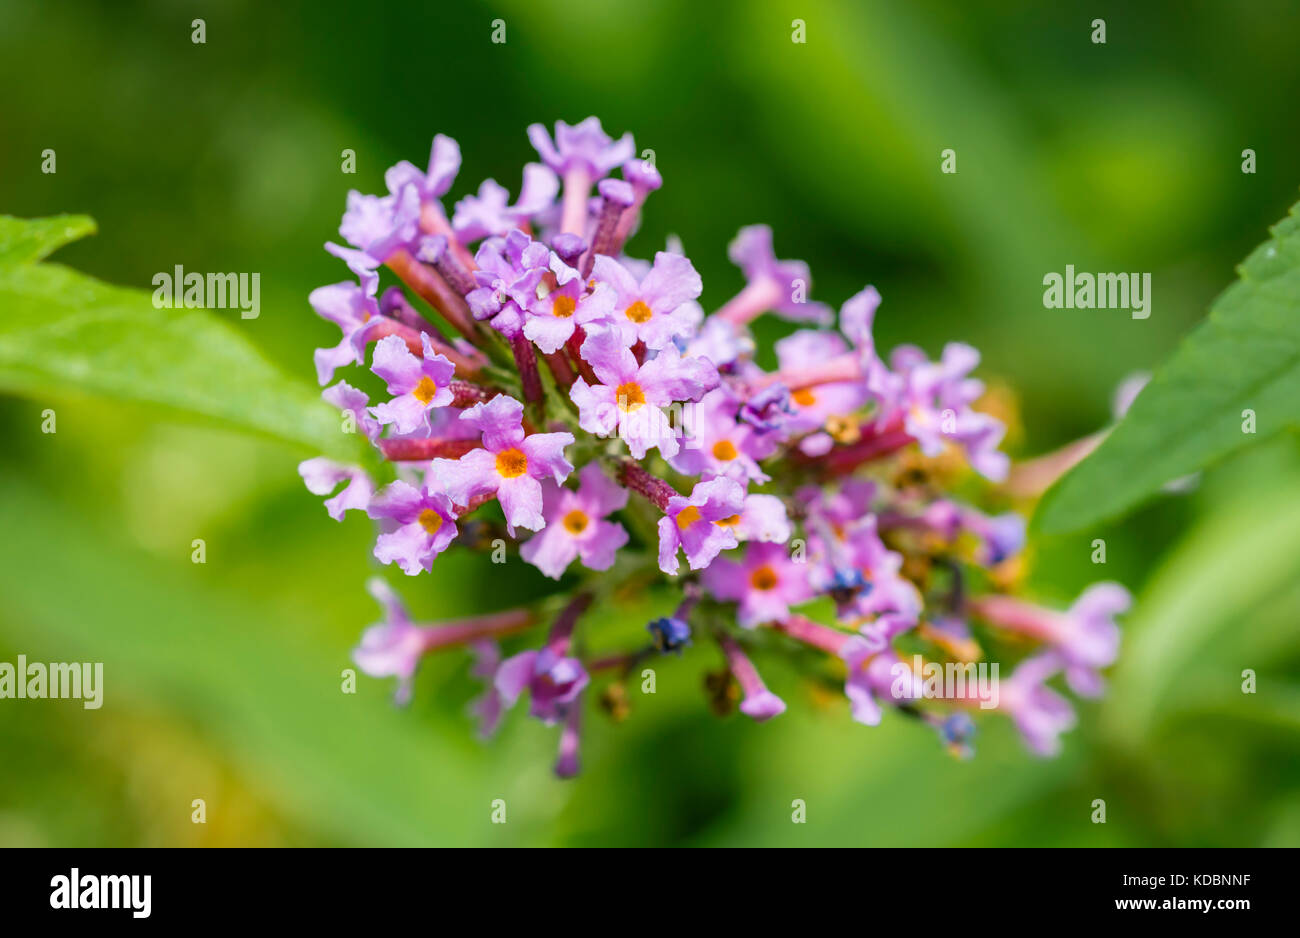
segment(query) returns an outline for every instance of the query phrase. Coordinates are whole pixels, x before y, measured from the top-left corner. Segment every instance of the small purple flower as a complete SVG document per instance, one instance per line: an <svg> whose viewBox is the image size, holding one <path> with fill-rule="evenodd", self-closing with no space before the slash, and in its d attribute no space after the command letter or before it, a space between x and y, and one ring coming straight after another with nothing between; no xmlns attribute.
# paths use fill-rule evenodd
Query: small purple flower
<svg viewBox="0 0 1300 938"><path fill-rule="evenodd" d="M767 225L753 225L741 229L728 248L729 258L744 271L747 287L716 314L733 325L741 326L765 311L771 311L787 319L829 325L834 319L832 311L822 303L807 301L807 292L812 287L808 266L800 261L783 261L776 259L772 244L772 231Z"/></svg>
<svg viewBox="0 0 1300 938"><path fill-rule="evenodd" d="M1076 721L1074 710L1066 699L1044 683L1060 669L1059 659L1053 654L1049 653L1028 659L1020 663L1010 678L1001 683L999 708L1010 716L1028 747L1038 755L1049 756L1057 754L1061 747L1059 736L1073 727Z"/></svg>
<svg viewBox="0 0 1300 938"><path fill-rule="evenodd" d="M337 368L363 362L363 346L358 340L363 328L380 314L377 301L354 282L346 281L314 289L307 300L317 314L339 326L343 334L342 339L336 347L316 349L314 359L320 384L324 385L330 382Z"/></svg>
<svg viewBox="0 0 1300 938"><path fill-rule="evenodd" d="M439 133L433 139L427 171L422 172L407 160L400 161L385 172L385 182L391 194L401 192L408 185L413 187L421 203L431 203L439 199L448 192L461 166L461 154L458 143L453 139Z"/></svg>
<svg viewBox="0 0 1300 938"><path fill-rule="evenodd" d="M844 642L839 651L847 666L845 693L850 702L852 718L857 722L871 726L879 725L882 717L879 699L898 700L918 699L923 694L919 679L885 643L860 636L852 636Z"/></svg>
<svg viewBox="0 0 1300 938"><path fill-rule="evenodd" d="M434 459L429 471L453 502L466 508L475 497L495 493L505 514L508 532L513 536L517 525L537 532L545 526L541 480L550 477L557 483L562 482L574 468L564 457L564 449L575 441L573 435L566 432L525 434L522 425L523 404L504 394L465 410L460 417L480 430L483 448L471 451L457 460Z"/></svg>
<svg viewBox="0 0 1300 938"><path fill-rule="evenodd" d="M797 388L788 395L793 413L783 428L791 435L820 431L831 418L848 416L861 408L867 401L868 396L866 384L861 381L832 382ZM775 343L778 361L781 371L813 369L846 353L847 348L843 340L833 333L809 330L801 330Z"/></svg>
<svg viewBox="0 0 1300 938"><path fill-rule="evenodd" d="M468 196L457 202L451 224L457 237L465 244L490 236L503 236L531 221L536 216L551 207L559 190L559 182L554 172L546 166L533 163L525 166L519 199L513 206L509 204L509 191L491 179L483 181L476 196Z"/></svg>
<svg viewBox="0 0 1300 938"><path fill-rule="evenodd" d="M552 725L561 719L589 681L589 677L580 659L567 657L547 646L539 650L527 650L503 661L497 670L494 682L505 708L511 708L526 689L531 695L530 715Z"/></svg>
<svg viewBox="0 0 1300 938"><path fill-rule="evenodd" d="M340 226L340 234L355 248L361 251L373 261L375 266L381 265L398 250L411 247L420 235L419 225L421 208L420 192L415 184L405 184L382 197L366 195L353 191L348 194L347 208Z"/></svg>
<svg viewBox="0 0 1300 938"><path fill-rule="evenodd" d="M729 478L718 478L713 480L697 483L689 497L677 496L670 498L664 517L658 521L660 569L671 575L676 575L679 569L678 550L684 550L691 570L707 567L722 550L737 547L738 541L732 525L726 523L743 510L745 493L740 484Z"/></svg>
<svg viewBox="0 0 1300 938"><path fill-rule="evenodd" d="M754 341L745 329L737 327L713 314L704 319L697 332L685 345L685 354L706 359L720 371L730 371L735 369L739 363L753 356L755 349Z"/></svg>
<svg viewBox="0 0 1300 938"><path fill-rule="evenodd" d="M474 318L481 320L490 320L493 327L508 337L512 337L522 325L522 309L535 300L537 288L550 269L551 251L543 244L534 240L516 228L503 237L486 238L475 256L476 269L473 275L479 286L465 297Z"/></svg>
<svg viewBox="0 0 1300 938"><path fill-rule="evenodd" d="M521 548L522 559L536 566L547 576L558 580L572 562L580 557L586 568L601 571L610 569L617 553L629 540L628 533L621 524L604 520L608 515L623 508L628 501L628 491L609 478L597 463L593 462L581 468L577 492L549 483L544 487L542 512L546 520L546 527L527 541Z"/></svg>
<svg viewBox="0 0 1300 938"><path fill-rule="evenodd" d="M594 291L588 292L577 270L567 265L556 255L551 256L551 270L556 276L557 286L548 292L543 283L536 288L536 296L524 308L524 335L546 353L555 353L570 339L577 327L607 322L613 313L616 299L614 292L608 285L598 283Z"/></svg>
<svg viewBox="0 0 1300 938"><path fill-rule="evenodd" d="M377 269L382 264L363 250L341 246L328 241L324 247L327 252L343 260L360 282L361 288L366 295L374 296L378 290L379 276Z"/></svg>
<svg viewBox="0 0 1300 938"><path fill-rule="evenodd" d="M763 623L785 618L792 607L811 599L814 593L808 583L807 564L793 562L785 545L773 543L755 543L747 548L742 562L735 562L725 558L717 558L703 572L703 584L718 600L738 602L737 619L742 627L753 628Z"/></svg>
<svg viewBox="0 0 1300 938"><path fill-rule="evenodd" d="M705 395L693 412L694 416L687 441L678 453L665 453L674 469L686 475L713 477L723 476L741 481L767 482L769 478L759 466L758 461L772 454L775 443L768 435L760 433L752 426L737 419L740 401L730 390L721 386Z"/></svg>
<svg viewBox="0 0 1300 938"><path fill-rule="evenodd" d="M365 393L353 387L343 380L321 392L322 399L344 412L352 415L355 426L372 442L378 439L382 429L381 425L370 415L368 407L369 399Z"/></svg>
<svg viewBox="0 0 1300 938"><path fill-rule="evenodd" d="M371 518L393 520L399 525L396 529L379 535L374 550L374 555L382 564L395 563L410 577L431 569L435 557L449 546L458 534L454 509L446 495L426 487L421 490L402 480L396 480L370 502L368 512Z"/></svg>
<svg viewBox="0 0 1300 938"><path fill-rule="evenodd" d="M948 343L939 362L929 362L921 350L911 346L900 346L891 355L892 373L882 420L887 419L890 412L901 412L904 428L927 456L938 456L949 442L962 446L972 467L991 481L1003 481L1009 468L1009 458L997 449L1006 430L999 420L969 407L983 392L983 383L966 375L979 363L979 353L972 347L959 343Z"/></svg>
<svg viewBox="0 0 1300 938"><path fill-rule="evenodd" d="M631 159L635 151L634 141L630 132L615 142L604 132L599 119L593 116L572 127L563 121L555 122L554 144L544 125L539 123L528 126L527 132L530 141L545 164L562 176L575 168L587 172L589 180L594 181L605 176L613 169Z"/></svg>
<svg viewBox="0 0 1300 938"><path fill-rule="evenodd" d="M737 537L741 541L771 542L784 544L789 541L791 534L791 526L784 502L778 496L756 493L745 495L743 510L733 527Z"/></svg>
<svg viewBox="0 0 1300 938"><path fill-rule="evenodd" d="M689 260L681 255L657 252L651 270L638 280L619 261L601 254L594 259L593 276L596 281L610 285L617 295L613 319L627 346L641 340L649 349L664 349L677 337L689 337L693 332L695 323L692 311L686 304L698 298L702 290L701 278Z"/></svg>
<svg viewBox="0 0 1300 938"><path fill-rule="evenodd" d="M394 424L398 433L410 434L422 426L427 427L429 410L449 405L454 398L449 386L455 368L448 359L433 350L428 333L421 333L424 352L423 361L412 354L403 339L394 335L386 336L377 343L373 354L372 371L386 382L389 393L395 395L389 402L377 404L370 409L380 424Z"/></svg>
<svg viewBox="0 0 1300 938"><path fill-rule="evenodd" d="M616 329L594 329L584 342L580 351L601 384L589 386L584 378L578 378L570 390L570 397L579 409L579 423L583 430L607 438L615 433L626 442L633 456L640 460L650 448L656 447L667 457L678 452L677 431L661 408L678 401L696 400L717 383L716 369L702 359L682 358L674 347L666 348L640 366Z"/></svg>
<svg viewBox="0 0 1300 938"><path fill-rule="evenodd" d="M330 495L343 480L348 483L338 495L326 500L324 504L330 517L340 522L347 510L367 510L374 492L374 484L367 473L359 467L342 465L326 458L321 457L307 460L299 464L298 470L308 490L314 495Z"/></svg>
<svg viewBox="0 0 1300 938"><path fill-rule="evenodd" d="M414 625L399 598L383 579L376 577L368 581L367 588L384 610L384 621L368 628L362 635L359 646L353 651L353 660L364 673L375 678L396 677L398 681L394 699L397 704L404 705L410 702L414 675L421 659L428 649L432 632L431 628Z"/></svg>

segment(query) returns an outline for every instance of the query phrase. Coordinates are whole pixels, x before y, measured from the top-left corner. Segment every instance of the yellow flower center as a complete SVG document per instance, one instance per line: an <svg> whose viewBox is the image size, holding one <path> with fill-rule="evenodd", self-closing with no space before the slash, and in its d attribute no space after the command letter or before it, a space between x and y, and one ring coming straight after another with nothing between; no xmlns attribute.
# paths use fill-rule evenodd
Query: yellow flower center
<svg viewBox="0 0 1300 938"><path fill-rule="evenodd" d="M778 578L776 574L770 566L764 565L752 571L750 575L750 583L756 590L767 591L773 589L778 585Z"/></svg>
<svg viewBox="0 0 1300 938"><path fill-rule="evenodd" d="M714 522L716 524L723 527L733 527L739 524L741 520L739 513L726 518L720 519Z"/></svg>
<svg viewBox="0 0 1300 938"><path fill-rule="evenodd" d="M499 474L505 478L513 478L521 476L526 472L528 464L526 455L516 447L498 452L496 459L496 467Z"/></svg>
<svg viewBox="0 0 1300 938"><path fill-rule="evenodd" d="M442 518L433 508L427 508L418 515L418 522L425 531L430 535L435 535L439 530L444 522Z"/></svg>
<svg viewBox="0 0 1300 938"><path fill-rule="evenodd" d="M576 301L573 297L565 295L557 295L553 301L552 310L553 316L560 318L569 318L573 315L576 308Z"/></svg>
<svg viewBox="0 0 1300 938"><path fill-rule="evenodd" d="M858 420L851 416L836 416L827 419L825 426L827 433L839 443L848 444L857 442L861 437L861 429Z"/></svg>
<svg viewBox="0 0 1300 938"><path fill-rule="evenodd" d="M730 461L735 459L739 455L736 447L731 441L723 439L714 444L711 451L714 457L721 461Z"/></svg>
<svg viewBox="0 0 1300 938"><path fill-rule="evenodd" d="M638 300L625 309L625 316L631 321L638 324L643 323L651 319L652 315L651 309L642 301Z"/></svg>
<svg viewBox="0 0 1300 938"><path fill-rule="evenodd" d="M437 384L427 375L422 377L412 393L421 403L427 405L431 402L438 392Z"/></svg>
<svg viewBox="0 0 1300 938"><path fill-rule="evenodd" d="M632 412L644 405L646 401L644 393L640 386L634 382L627 382L618 386L616 390L616 398L619 408L625 412Z"/></svg>
<svg viewBox="0 0 1300 938"><path fill-rule="evenodd" d="M697 507L688 505L677 515L676 522L680 530L685 530L692 524L700 520L702 515Z"/></svg>
<svg viewBox="0 0 1300 938"><path fill-rule="evenodd" d="M798 405L806 407L811 406L816 402L816 397L812 390L808 388L800 388L792 393L792 398Z"/></svg>
<svg viewBox="0 0 1300 938"><path fill-rule="evenodd" d="M576 509L569 512L563 517L562 522L563 527L571 534L576 536L582 533L587 527L589 523L588 516L581 510Z"/></svg>

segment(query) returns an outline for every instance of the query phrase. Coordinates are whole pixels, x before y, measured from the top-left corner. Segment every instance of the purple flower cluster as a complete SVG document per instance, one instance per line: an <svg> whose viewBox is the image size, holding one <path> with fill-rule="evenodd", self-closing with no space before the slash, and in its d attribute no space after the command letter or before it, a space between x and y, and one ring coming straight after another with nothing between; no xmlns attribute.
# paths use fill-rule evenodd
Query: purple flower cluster
<svg viewBox="0 0 1300 938"><path fill-rule="evenodd" d="M338 243L325 246L351 270L351 279L313 291L309 303L343 332L338 345L315 352L322 386L341 368L369 365L369 393L340 380L323 392L381 457L366 468L313 458L300 471L336 521L357 510L378 522L374 559L417 576L449 549L493 551L518 538L517 556L566 587L537 606L435 624L414 624L388 586L375 586L386 618L366 632L354 660L372 676L396 676L405 701L422 657L442 648L467 648L487 689L474 708L486 733L525 694L533 717L562 727L558 773L575 773L583 698L595 694L616 719L625 715L636 666L658 653L715 654L722 668L707 680L714 706L766 721L787 706L763 681L750 655L807 646L842 683L853 719L875 725L889 706L929 723L956 752L969 753L974 697L917 695L911 661L969 664L1009 649L1021 659L997 703L1036 752L1051 753L1075 717L1068 701L1045 683L1059 673L1075 694L1096 695L1119 648L1115 616L1129 604L1123 587L1099 583L1063 613L1015 597L1024 573L1024 522L1014 508L1002 421L974 372L980 355L968 345L949 343L935 361L912 345L880 358L871 333L881 296L869 285L836 310L812 299L808 265L777 257L769 227L742 227L728 253L745 277L744 289L705 316L701 275L676 245L642 259L625 252L647 198L663 181L652 163L636 159L631 135L613 141L593 119L527 129L541 162L526 165L518 198L490 178L450 207L444 203L461 166L458 144L438 135L425 171L405 161L387 171L383 196L349 192ZM648 624L649 641L622 652L591 654L602 642L582 616L630 590L668 596L669 610ZM794 324L775 346L776 369L760 367L749 323L766 313ZM504 655L498 640L549 621L543 644ZM976 643L970 624L979 621L994 638ZM959 482L982 506L949 495Z"/></svg>

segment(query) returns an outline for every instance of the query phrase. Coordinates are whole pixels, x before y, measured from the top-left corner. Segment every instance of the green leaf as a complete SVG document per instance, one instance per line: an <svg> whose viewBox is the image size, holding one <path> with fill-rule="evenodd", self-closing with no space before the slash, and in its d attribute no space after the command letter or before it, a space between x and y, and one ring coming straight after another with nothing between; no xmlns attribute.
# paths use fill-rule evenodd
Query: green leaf
<svg viewBox="0 0 1300 938"><path fill-rule="evenodd" d="M61 215L47 218L27 220L0 215L0 268L12 265L32 263L43 259L62 246L96 232L97 227L93 219L86 216Z"/></svg>
<svg viewBox="0 0 1300 938"><path fill-rule="evenodd" d="M1038 530L1046 534L1075 531L1122 514L1157 492L1166 483L1206 467L1239 448L1300 423L1300 203L1272 231L1273 239L1260 246L1238 267L1239 279L1216 300L1206 321L1196 329L1142 391L1129 412L1093 454L1074 468L1046 495L1035 520ZM1255 412L1255 433L1243 432L1244 410Z"/></svg>
<svg viewBox="0 0 1300 938"><path fill-rule="evenodd" d="M362 447L356 435L343 434L338 413L319 399L318 390L285 375L261 354L240 329L204 309L154 308L150 292L112 286L63 266L38 262L62 245L95 231L94 221L81 215L29 220L0 216L0 391L43 397L79 392L158 406L227 423L343 458L354 458Z"/></svg>

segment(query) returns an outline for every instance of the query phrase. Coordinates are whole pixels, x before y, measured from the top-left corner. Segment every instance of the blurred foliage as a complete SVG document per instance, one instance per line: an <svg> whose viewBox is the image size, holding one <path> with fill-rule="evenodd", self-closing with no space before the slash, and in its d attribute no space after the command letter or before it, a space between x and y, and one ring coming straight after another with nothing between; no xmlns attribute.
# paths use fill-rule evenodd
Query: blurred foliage
<svg viewBox="0 0 1300 938"><path fill-rule="evenodd" d="M883 292L877 343L970 341L985 352L984 374L1016 389L1024 426L1019 453L1040 453L1105 424L1116 381L1165 359L1296 195L1299 8L1286 2L980 3L733 0L711 4L578 0L357 7L339 2L109 3L9 0L0 5L0 80L11 90L0 118L0 211L19 216L88 213L102 233L62 249L57 261L114 284L145 289L156 270L261 271L262 316L229 322L287 373L311 383L311 349L336 339L304 302L309 289L347 275L320 245L334 236L347 188L379 189L384 168L402 157L421 163L435 131L459 138L466 158L456 198L489 175L517 189L529 122L599 116L611 132L633 131L666 177L630 250L645 255L677 233L704 277L706 305L721 304L741 283L724 250L739 225L771 222L780 253L812 264L818 298L837 304L868 281ZM928 730L897 717L869 730L775 654L758 662L791 710L768 725L708 715L700 678L719 658L706 644L658 666L658 694L634 697L627 722L587 719L583 776L569 784L550 777L556 734L514 713L492 744L477 743L463 709L476 688L459 653L428 661L408 712L389 707L387 684L362 678L356 696L339 694L339 672L374 608L364 590L372 532L361 518L334 525L294 472L310 451L48 386L34 399L0 398L0 659L103 660L107 705L87 712L77 702L0 701L0 844L1300 844L1300 591L1296 586L1300 448L1286 435L1207 471L1197 492L1150 505L1128 520L1035 544L1031 591L1060 602L1103 575L1139 594L1109 697L1085 706L1059 760L1030 758L1003 720L983 720L974 761L953 762ZM429 577L397 583L420 616L452 616L542 596L550 585L531 568L446 556ZM1080 270L1152 271L1153 315L1042 308L1042 276L1071 262ZM615 647L674 601L654 592L599 608L592 645ZM1088 561L1094 537L1108 540L1106 567ZM939 173L940 150L957 150L958 174ZM510 805L506 826L487 822L496 797ZM191 18L206 18L207 44L190 43ZM190 823L192 799L207 799L208 824ZM43 408L58 410L58 433L39 432ZM808 824L790 824L792 799L808 802ZM1107 800L1108 823L1089 823L1092 799ZM807 44L790 43L792 17L806 20ZM1107 19L1107 44L1088 41L1095 17ZM189 562L194 537L207 540L208 563ZM339 172L344 148L357 152L357 176ZM1259 694L1239 692L1245 668L1257 671ZM1258 173L1239 172L1244 148L1258 152ZM489 43L494 18L506 19L506 44ZM57 151L57 174L39 172L44 149Z"/></svg>

